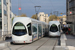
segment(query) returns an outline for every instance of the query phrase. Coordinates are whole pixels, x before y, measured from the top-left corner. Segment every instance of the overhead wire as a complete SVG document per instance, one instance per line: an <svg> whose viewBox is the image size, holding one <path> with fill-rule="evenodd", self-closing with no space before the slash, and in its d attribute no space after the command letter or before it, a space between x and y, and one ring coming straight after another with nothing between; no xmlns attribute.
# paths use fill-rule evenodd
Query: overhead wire
<svg viewBox="0 0 75 50"><path fill-rule="evenodd" d="M32 0L28 0L35 6L36 5Z"/></svg>
<svg viewBox="0 0 75 50"><path fill-rule="evenodd" d="M53 0L50 0L52 7L54 10L55 11L52 1ZM59 7L60 11L62 8L63 7ZM52 12L52 9L51 10Z"/></svg>

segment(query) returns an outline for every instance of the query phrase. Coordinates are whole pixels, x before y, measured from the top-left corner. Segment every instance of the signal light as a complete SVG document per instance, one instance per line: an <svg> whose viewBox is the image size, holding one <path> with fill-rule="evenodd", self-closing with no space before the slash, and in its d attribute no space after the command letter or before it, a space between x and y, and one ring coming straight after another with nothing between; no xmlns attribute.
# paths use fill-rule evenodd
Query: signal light
<svg viewBox="0 0 75 50"><path fill-rule="evenodd" d="M69 13L72 14L72 12Z"/></svg>
<svg viewBox="0 0 75 50"><path fill-rule="evenodd" d="M21 10L21 7L19 7L19 10Z"/></svg>

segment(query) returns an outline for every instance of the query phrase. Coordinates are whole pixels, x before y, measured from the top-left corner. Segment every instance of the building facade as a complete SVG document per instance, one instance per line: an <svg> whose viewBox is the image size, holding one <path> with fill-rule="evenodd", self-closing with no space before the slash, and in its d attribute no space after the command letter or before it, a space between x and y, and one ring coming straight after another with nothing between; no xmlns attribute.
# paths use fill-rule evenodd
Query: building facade
<svg viewBox="0 0 75 50"><path fill-rule="evenodd" d="M49 22L49 19L48 14L43 13L45 12L40 12L38 15L39 20L47 23Z"/></svg>
<svg viewBox="0 0 75 50"><path fill-rule="evenodd" d="M1 0L0 1L0 29L2 29L2 12L1 9L2 11L1 4Z"/></svg>
<svg viewBox="0 0 75 50"><path fill-rule="evenodd" d="M67 18L67 22L71 28L72 29L72 33L75 33L75 0L66 0L66 12Z"/></svg>
<svg viewBox="0 0 75 50"><path fill-rule="evenodd" d="M11 34L9 33L11 30L11 0L0 0L0 30L3 32L1 33L0 34L4 35L5 34Z"/></svg>

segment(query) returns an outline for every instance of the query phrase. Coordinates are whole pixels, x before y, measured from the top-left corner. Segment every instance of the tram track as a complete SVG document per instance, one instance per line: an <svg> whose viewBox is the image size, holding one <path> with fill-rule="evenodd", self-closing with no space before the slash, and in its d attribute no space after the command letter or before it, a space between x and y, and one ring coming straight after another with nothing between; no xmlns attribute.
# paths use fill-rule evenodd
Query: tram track
<svg viewBox="0 0 75 50"><path fill-rule="evenodd" d="M35 50L37 50L45 44L49 39L46 41Z"/></svg>
<svg viewBox="0 0 75 50"><path fill-rule="evenodd" d="M57 39L52 49L53 50L54 50L55 47L58 40L59 39Z"/></svg>
<svg viewBox="0 0 75 50"><path fill-rule="evenodd" d="M46 41L35 50L37 50L41 48L44 44L48 42L50 38ZM52 50L54 50L56 43L57 45L58 38L55 42L55 44L53 46Z"/></svg>
<svg viewBox="0 0 75 50"><path fill-rule="evenodd" d="M41 47L47 43L47 45L50 40L51 42L51 38L48 38L47 40L43 42L40 46L39 46L34 50L39 50ZM30 44L28 44L21 46L17 46L17 44L15 50L18 50L27 46L32 45L32 47L34 43ZM13 50L13 48L11 48L15 46L13 45L9 45L11 46L7 45L7 47L0 50L2 50L6 49ZM53 45L51 46L53 46L52 50L54 50L56 44L58 40L59 39L55 39L55 41ZM36 43L36 42L35 41L35 43Z"/></svg>
<svg viewBox="0 0 75 50"><path fill-rule="evenodd" d="M47 40L37 48L35 49L37 50L49 40L50 39ZM23 46L16 49L17 50L21 48L26 46Z"/></svg>

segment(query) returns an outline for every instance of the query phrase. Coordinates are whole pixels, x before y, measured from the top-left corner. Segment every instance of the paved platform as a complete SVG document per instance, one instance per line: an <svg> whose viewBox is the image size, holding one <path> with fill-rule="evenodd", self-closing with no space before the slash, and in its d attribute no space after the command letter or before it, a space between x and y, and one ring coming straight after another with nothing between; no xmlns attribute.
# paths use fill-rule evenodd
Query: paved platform
<svg viewBox="0 0 75 50"><path fill-rule="evenodd" d="M27 50L36 50L37 48L38 50L53 50L53 47L54 47L54 50L75 50L75 47L74 47L75 46L75 37L71 35L65 35L65 34L62 34L59 40L59 38L49 38L49 37L46 38L46 37L45 38L42 38L35 42L33 42L32 44L28 44L28 45L12 45L10 44L11 40L2 41L2 42L0 42L0 48L4 50L10 50L11 49L15 50L16 48L17 50L24 50L24 49L27 49ZM56 45L54 46L55 41L60 40L60 45L58 45L59 41L58 42L56 42ZM4 47L5 49L1 48ZM46 41L46 43L44 43ZM39 47L40 45L41 47ZM44 43L44 44L43 43ZM43 45L42 44L43 44ZM41 45L42 45L42 46ZM39 49L38 48L39 48Z"/></svg>
<svg viewBox="0 0 75 50"><path fill-rule="evenodd" d="M2 41L0 41L0 47L4 47L11 44L9 43L13 40L9 39L8 40Z"/></svg>

